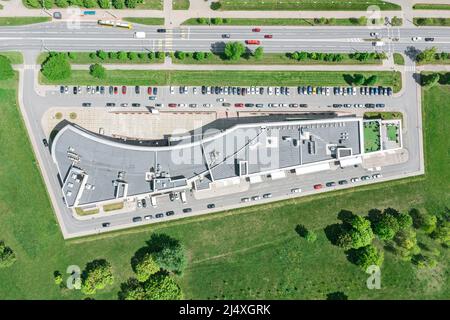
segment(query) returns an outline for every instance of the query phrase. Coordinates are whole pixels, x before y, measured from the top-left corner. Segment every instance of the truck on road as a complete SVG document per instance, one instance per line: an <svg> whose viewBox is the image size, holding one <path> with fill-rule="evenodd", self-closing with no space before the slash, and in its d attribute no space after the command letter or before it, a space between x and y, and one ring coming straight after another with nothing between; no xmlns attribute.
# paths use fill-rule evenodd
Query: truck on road
<svg viewBox="0 0 450 320"><path fill-rule="evenodd" d="M383 46L384 44L384 42L382 41L375 41L371 44L374 46Z"/></svg>
<svg viewBox="0 0 450 320"><path fill-rule="evenodd" d="M134 35L135 38L142 39L146 37L146 33L145 32L137 31L139 32L135 32Z"/></svg>

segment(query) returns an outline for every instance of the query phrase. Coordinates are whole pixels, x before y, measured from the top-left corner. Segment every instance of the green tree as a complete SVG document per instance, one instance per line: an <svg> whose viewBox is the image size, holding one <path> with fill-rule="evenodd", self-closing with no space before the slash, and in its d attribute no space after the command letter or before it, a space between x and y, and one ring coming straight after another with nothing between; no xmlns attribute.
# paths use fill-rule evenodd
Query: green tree
<svg viewBox="0 0 450 320"><path fill-rule="evenodd" d="M109 9L111 6L111 4L110 0L98 0L98 4L100 8L105 9Z"/></svg>
<svg viewBox="0 0 450 320"><path fill-rule="evenodd" d="M119 51L118 53L117 51L117 59L123 61L127 59L127 53L123 51Z"/></svg>
<svg viewBox="0 0 450 320"><path fill-rule="evenodd" d="M356 249L350 250L348 255L350 261L359 266L365 271L369 266L374 265L381 266L384 259L384 255L382 251L378 249L374 246L370 244Z"/></svg>
<svg viewBox="0 0 450 320"><path fill-rule="evenodd" d="M150 253L147 253L141 257L137 258L134 264L134 268L133 268L136 274L137 279L141 282L145 282L150 276L158 272L160 269L159 265L156 262Z"/></svg>
<svg viewBox="0 0 450 320"><path fill-rule="evenodd" d="M298 53L298 59L299 61L306 60L308 57L308 53L303 51L302 51Z"/></svg>
<svg viewBox="0 0 450 320"><path fill-rule="evenodd" d="M428 75L421 75L422 85L422 86L430 88L431 87L432 87L438 83L440 79L440 77L439 73L433 73Z"/></svg>
<svg viewBox="0 0 450 320"><path fill-rule="evenodd" d="M401 26L402 24L402 19L396 16L394 16L391 20L392 27L393 26Z"/></svg>
<svg viewBox="0 0 450 320"><path fill-rule="evenodd" d="M47 9L51 9L54 5L54 1L52 0L43 0L43 8Z"/></svg>
<svg viewBox="0 0 450 320"><path fill-rule="evenodd" d="M354 84L359 86L363 84L365 80L364 75L360 74L355 74L353 77L353 84Z"/></svg>
<svg viewBox="0 0 450 320"><path fill-rule="evenodd" d="M38 8L42 6L40 1L38 0L26 0L26 5L32 8Z"/></svg>
<svg viewBox="0 0 450 320"><path fill-rule="evenodd" d="M146 294L145 290L143 286L137 279L131 278L126 281L126 282L121 284L121 290L118 295L120 300L146 300Z"/></svg>
<svg viewBox="0 0 450 320"><path fill-rule="evenodd" d="M163 59L165 55L164 52L159 51L157 52L156 53L156 58L159 59Z"/></svg>
<svg viewBox="0 0 450 320"><path fill-rule="evenodd" d="M14 252L10 247L6 246L4 242L0 240L0 268L4 268L9 267L17 260L16 256Z"/></svg>
<svg viewBox="0 0 450 320"><path fill-rule="evenodd" d="M87 8L93 8L97 6L97 1L95 0L83 0L83 6Z"/></svg>
<svg viewBox="0 0 450 320"><path fill-rule="evenodd" d="M362 16L360 17L359 17L357 21L358 21L358 25L367 25L368 20L367 17L363 16Z"/></svg>
<svg viewBox="0 0 450 320"><path fill-rule="evenodd" d="M411 226L412 228L413 222L412 217L407 213L403 213L399 212L399 213L395 215L395 217L398 223L399 229L402 230L409 229Z"/></svg>
<svg viewBox="0 0 450 320"><path fill-rule="evenodd" d="M194 55L193 56L195 60L201 61L205 59L205 53L203 52L194 52Z"/></svg>
<svg viewBox="0 0 450 320"><path fill-rule="evenodd" d="M223 19L219 17L217 18L212 18L211 20L212 24L216 25L220 25L223 24Z"/></svg>
<svg viewBox="0 0 450 320"><path fill-rule="evenodd" d="M259 60L263 58L264 52L263 47L257 47L254 52L253 55L256 60Z"/></svg>
<svg viewBox="0 0 450 320"><path fill-rule="evenodd" d="M227 59L232 60L237 60L242 56L245 51L245 46L240 42L228 42L225 46L224 53Z"/></svg>
<svg viewBox="0 0 450 320"><path fill-rule="evenodd" d="M54 281L56 285L61 286L63 282L63 278L62 274L58 271L55 271L53 275L54 275Z"/></svg>
<svg viewBox="0 0 450 320"><path fill-rule="evenodd" d="M378 235L380 239L385 240L391 240L399 230L399 226L397 220L393 215L384 213L381 216L374 224L373 227L373 232L377 235Z"/></svg>
<svg viewBox="0 0 450 320"><path fill-rule="evenodd" d="M125 4L127 8L136 8L137 4L137 0L125 0Z"/></svg>
<svg viewBox="0 0 450 320"><path fill-rule="evenodd" d="M199 24L207 24L207 19L202 17L200 17L196 19Z"/></svg>
<svg viewBox="0 0 450 320"><path fill-rule="evenodd" d="M97 63L90 66L90 74L94 77L100 79L104 79L106 76L106 71L104 67L100 64L97 64Z"/></svg>
<svg viewBox="0 0 450 320"><path fill-rule="evenodd" d="M448 246L450 246L450 221L446 220L440 220L437 224L437 225L435 229L431 234L432 238L437 240L438 241L442 244Z"/></svg>
<svg viewBox="0 0 450 320"><path fill-rule="evenodd" d="M345 218L341 227L341 231L337 238L337 245L346 249L352 248L357 249L361 247L369 245L372 241L374 237L373 232L371 228L370 221L363 217L356 215L352 214Z"/></svg>
<svg viewBox="0 0 450 320"><path fill-rule="evenodd" d="M101 59L101 60L105 60L107 57L108 56L106 52L102 50L98 50L96 53L97 57Z"/></svg>
<svg viewBox="0 0 450 320"><path fill-rule="evenodd" d="M153 253L153 257L160 267L168 271L179 273L183 271L186 262L185 251L184 247L177 241L172 241L174 242L169 242L164 245L161 249Z"/></svg>
<svg viewBox="0 0 450 320"><path fill-rule="evenodd" d="M123 0L112 0L112 4L115 9L123 9L125 6L125 1Z"/></svg>
<svg viewBox="0 0 450 320"><path fill-rule="evenodd" d="M138 57L136 52L128 52L127 55L128 59L132 61L137 60Z"/></svg>
<svg viewBox="0 0 450 320"><path fill-rule="evenodd" d="M55 0L55 3L57 7L63 8L67 8L69 5L69 4L68 0Z"/></svg>
<svg viewBox="0 0 450 320"><path fill-rule="evenodd" d="M150 300L179 300L183 298L183 294L180 288L173 278L168 275L168 274L163 272L159 272L159 273L152 275L144 284L146 294L146 298Z"/></svg>
<svg viewBox="0 0 450 320"><path fill-rule="evenodd" d="M98 55L94 52L93 52L89 53L90 60L91 59L95 59L97 56Z"/></svg>
<svg viewBox="0 0 450 320"><path fill-rule="evenodd" d="M371 86L375 85L378 81L378 76L376 75L371 75L373 76L369 76L365 81L365 85L370 86Z"/></svg>
<svg viewBox="0 0 450 320"><path fill-rule="evenodd" d="M416 229L420 229L430 234L435 230L437 223L437 217L420 211L419 210L414 208L410 212L410 214L413 220L413 225Z"/></svg>
<svg viewBox="0 0 450 320"><path fill-rule="evenodd" d="M107 261L103 259L98 259L100 260L95 260L87 264L82 276L82 282L81 291L85 294L94 294L98 290L100 290L113 283L114 278L113 277L111 264Z"/></svg>
<svg viewBox="0 0 450 320"><path fill-rule="evenodd" d="M69 4L72 6L82 7L83 5L83 0L69 0Z"/></svg>
<svg viewBox="0 0 450 320"><path fill-rule="evenodd" d="M147 55L149 60L153 60L155 57L155 53L153 52L149 52Z"/></svg>
<svg viewBox="0 0 450 320"><path fill-rule="evenodd" d="M47 58L42 65L41 72L47 79L52 80L61 80L69 78L71 74L71 67L66 55L62 53L51 53Z"/></svg>
<svg viewBox="0 0 450 320"><path fill-rule="evenodd" d="M14 75L14 71L11 64L10 60L6 57L2 55L0 55L0 80L4 80L12 78Z"/></svg>
<svg viewBox="0 0 450 320"><path fill-rule="evenodd" d="M410 229L406 229L404 230L400 230L395 236L394 240L395 242L398 246L407 250L412 250L417 244L416 233L414 230Z"/></svg>
<svg viewBox="0 0 450 320"><path fill-rule="evenodd" d="M435 47L430 47L432 48L428 48L419 53L416 57L416 61L419 62L429 62L433 60L434 60L437 50L437 48Z"/></svg>
<svg viewBox="0 0 450 320"><path fill-rule="evenodd" d="M186 53L182 51L176 51L175 53L175 57L180 60L184 60L186 57Z"/></svg>

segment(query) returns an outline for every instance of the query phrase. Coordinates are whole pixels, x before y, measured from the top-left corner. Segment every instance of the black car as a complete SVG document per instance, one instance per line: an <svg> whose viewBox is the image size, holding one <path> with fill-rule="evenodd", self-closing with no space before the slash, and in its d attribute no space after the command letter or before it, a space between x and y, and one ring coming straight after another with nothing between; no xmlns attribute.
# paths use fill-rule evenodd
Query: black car
<svg viewBox="0 0 450 320"><path fill-rule="evenodd" d="M336 183L334 182L327 182L326 185L328 187L332 187L336 185Z"/></svg>
<svg viewBox="0 0 450 320"><path fill-rule="evenodd" d="M45 139L42 140L42 141L45 147L48 147L48 141Z"/></svg>
<svg viewBox="0 0 450 320"><path fill-rule="evenodd" d="M135 86L135 92L136 94L140 94L140 87L139 86Z"/></svg>
<svg viewBox="0 0 450 320"><path fill-rule="evenodd" d="M343 185L348 184L348 181L346 180L341 180L337 183L339 183L339 185Z"/></svg>
<svg viewBox="0 0 450 320"><path fill-rule="evenodd" d="M141 203L142 201L142 207L145 208L147 207L147 204L145 199L142 199Z"/></svg>
<svg viewBox="0 0 450 320"><path fill-rule="evenodd" d="M157 87L153 87L153 95L157 95L158 91L158 88Z"/></svg>
<svg viewBox="0 0 450 320"><path fill-rule="evenodd" d="M132 103L132 107L139 107L142 105L139 103Z"/></svg>
<svg viewBox="0 0 450 320"><path fill-rule="evenodd" d="M158 31L156 32L161 33L165 33L168 31L165 29L161 28L156 30Z"/></svg>
<svg viewBox="0 0 450 320"><path fill-rule="evenodd" d="M142 221L142 218L140 217L135 217L131 220L134 222L138 222Z"/></svg>
<svg viewBox="0 0 450 320"><path fill-rule="evenodd" d="M65 90L64 86L60 86L60 93L64 93L65 91Z"/></svg>
<svg viewBox="0 0 450 320"><path fill-rule="evenodd" d="M254 107L254 104L252 103L247 103L246 102L245 107Z"/></svg>
<svg viewBox="0 0 450 320"><path fill-rule="evenodd" d="M113 86L109 86L109 94L113 94L114 89Z"/></svg>
<svg viewBox="0 0 450 320"><path fill-rule="evenodd" d="M73 88L73 94L75 94L75 96L78 92L78 88L76 86L74 87Z"/></svg>
<svg viewBox="0 0 450 320"><path fill-rule="evenodd" d="M230 34L222 34L222 38L230 38Z"/></svg>
<svg viewBox="0 0 450 320"><path fill-rule="evenodd" d="M100 94L103 94L101 95L105 94L105 88L106 87L102 86L100 88Z"/></svg>
<svg viewBox="0 0 450 320"><path fill-rule="evenodd" d="M207 91L206 86L202 86L201 88L201 92L204 96L205 95Z"/></svg>
<svg viewBox="0 0 450 320"><path fill-rule="evenodd" d="M189 213L192 212L192 209L190 208L186 208L182 210L184 214L185 213Z"/></svg>
<svg viewBox="0 0 450 320"><path fill-rule="evenodd" d="M160 218L164 217L164 214L163 213L159 213L155 215L156 218Z"/></svg>
<svg viewBox="0 0 450 320"><path fill-rule="evenodd" d="M167 211L166 214L166 216L171 216L175 214L175 212L173 211Z"/></svg>
<svg viewBox="0 0 450 320"><path fill-rule="evenodd" d="M82 103L82 107L91 107L91 103Z"/></svg>
<svg viewBox="0 0 450 320"><path fill-rule="evenodd" d="M105 227L103 228L108 227L110 226L110 223L106 222L104 223L102 223L102 227Z"/></svg>
<svg viewBox="0 0 450 320"><path fill-rule="evenodd" d="M215 204L208 204L207 207L208 209L212 209L215 208Z"/></svg>
<svg viewBox="0 0 450 320"><path fill-rule="evenodd" d="M109 107L115 107L116 104L114 103L106 103L106 106Z"/></svg>
<svg viewBox="0 0 450 320"><path fill-rule="evenodd" d="M432 37L428 37L423 39L428 42L433 42L434 40L434 38Z"/></svg>

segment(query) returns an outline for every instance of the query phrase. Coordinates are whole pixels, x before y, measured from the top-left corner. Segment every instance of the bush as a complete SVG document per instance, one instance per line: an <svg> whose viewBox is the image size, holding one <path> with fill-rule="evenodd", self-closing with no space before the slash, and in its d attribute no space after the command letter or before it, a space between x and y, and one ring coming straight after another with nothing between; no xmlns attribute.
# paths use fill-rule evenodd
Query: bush
<svg viewBox="0 0 450 320"><path fill-rule="evenodd" d="M90 66L90 74L94 77L100 79L104 79L106 76L106 72L105 68L101 65L96 63Z"/></svg>
<svg viewBox="0 0 450 320"><path fill-rule="evenodd" d="M43 7L46 9L51 9L54 5L54 1L52 0L43 0Z"/></svg>
<svg viewBox="0 0 450 320"><path fill-rule="evenodd" d="M155 53L153 52L149 52L147 55L149 60L153 60L155 57Z"/></svg>
<svg viewBox="0 0 450 320"><path fill-rule="evenodd" d="M68 0L55 0L55 3L57 7L63 8L67 8L69 5L69 4Z"/></svg>
<svg viewBox="0 0 450 320"><path fill-rule="evenodd" d="M211 20L212 24L217 25L221 25L223 23L223 19L219 17L217 18L212 18Z"/></svg>
<svg viewBox="0 0 450 320"><path fill-rule="evenodd" d="M145 53L141 52L138 53L138 58L142 60L145 59L146 55Z"/></svg>
<svg viewBox="0 0 450 320"><path fill-rule="evenodd" d="M365 82L365 85L370 86L372 86L376 84L378 80L378 76L377 75L373 75L369 77L368 77Z"/></svg>
<svg viewBox="0 0 450 320"><path fill-rule="evenodd" d="M108 0L98 0L98 4L100 8L105 9L109 9L110 7L110 1Z"/></svg>
<svg viewBox="0 0 450 320"><path fill-rule="evenodd" d="M67 60L67 56L62 53L51 53L47 58L42 65L41 71L44 76L50 80L61 80L69 78L71 74L71 68L70 64Z"/></svg>
<svg viewBox="0 0 450 320"><path fill-rule="evenodd" d="M430 234L436 229L437 224L437 220L436 216L420 212L418 209L413 209L409 212L413 220L413 225L416 229L420 229L424 231L425 233Z"/></svg>
<svg viewBox="0 0 450 320"><path fill-rule="evenodd" d="M353 248L356 249L369 245L372 241L374 237L373 232L371 228L370 221L363 217L357 215L351 214L343 220L343 224L340 226L340 231L337 237L336 244L341 247L347 249Z"/></svg>
<svg viewBox="0 0 450 320"><path fill-rule="evenodd" d="M127 59L127 53L123 52L124 51L121 51L117 52L117 59L123 61Z"/></svg>
<svg viewBox="0 0 450 320"><path fill-rule="evenodd" d="M5 268L11 266L16 260L16 256L14 252L10 247L6 246L4 242L0 240L0 268Z"/></svg>
<svg viewBox="0 0 450 320"><path fill-rule="evenodd" d="M385 214L382 214L378 221L375 222L373 226L373 232L377 235L378 235L380 239L385 240L391 240L399 230L399 226L397 220L393 215L384 213Z"/></svg>
<svg viewBox="0 0 450 320"><path fill-rule="evenodd" d="M240 42L227 42L225 46L224 53L226 58L230 60L238 60L242 55L245 51L245 46Z"/></svg>
<svg viewBox="0 0 450 320"><path fill-rule="evenodd" d="M221 7L221 3L219 2L212 2L210 6L211 9L214 10L219 10Z"/></svg>
<svg viewBox="0 0 450 320"><path fill-rule="evenodd" d="M10 60L6 57L2 55L0 55L0 80L4 80L12 78L14 75L14 71L11 64Z"/></svg>
<svg viewBox="0 0 450 320"><path fill-rule="evenodd" d="M180 60L184 60L186 57L186 53L182 51L176 51L175 53L175 57Z"/></svg>
<svg viewBox="0 0 450 320"><path fill-rule="evenodd" d="M61 286L63 282L63 278L62 274L58 271L55 271L54 274L54 281L56 285Z"/></svg>
<svg viewBox="0 0 450 320"><path fill-rule="evenodd" d="M72 60L76 58L76 54L73 52L68 52L67 54L68 58L72 59Z"/></svg>
<svg viewBox="0 0 450 320"><path fill-rule="evenodd" d="M96 56L102 60L105 60L107 57L107 53L102 50L98 50L96 53Z"/></svg>
<svg viewBox="0 0 450 320"><path fill-rule="evenodd" d="M206 18L200 17L201 18L197 18L196 21L200 24L207 24L207 22L208 22Z"/></svg>
<svg viewBox="0 0 450 320"><path fill-rule="evenodd" d="M450 221L446 220L443 220L439 221L434 231L432 232L431 237L436 240L440 242L442 244L448 246L450 246Z"/></svg>
<svg viewBox="0 0 450 320"><path fill-rule="evenodd" d="M164 52L156 52L156 58L159 59L163 59L165 55Z"/></svg>
<svg viewBox="0 0 450 320"><path fill-rule="evenodd" d="M112 4L115 9L123 9L125 6L125 1L123 0L112 0Z"/></svg>
<svg viewBox="0 0 450 320"><path fill-rule="evenodd" d="M433 268L437 266L437 261L435 258L421 254L416 254L418 255L413 256L412 261L417 267L421 269L424 268Z"/></svg>
<svg viewBox="0 0 450 320"><path fill-rule="evenodd" d="M95 260L87 264L82 276L82 282L81 291L85 294L94 294L96 291L104 288L108 285L113 283L112 267L111 267L110 263L103 259Z"/></svg>
<svg viewBox="0 0 450 320"><path fill-rule="evenodd" d="M432 87L436 85L440 80L440 74L438 73L431 73L433 74L425 75L421 74L421 83L423 87L431 88Z"/></svg>
<svg viewBox="0 0 450 320"><path fill-rule="evenodd" d="M173 278L166 273L160 272L150 277L147 282L145 282L144 286L146 293L146 298L150 300L179 300L183 298L182 292L180 288Z"/></svg>
<svg viewBox="0 0 450 320"><path fill-rule="evenodd" d="M253 54L254 58L257 60L263 59L262 58L264 54L263 47L259 47L257 48L256 48Z"/></svg>

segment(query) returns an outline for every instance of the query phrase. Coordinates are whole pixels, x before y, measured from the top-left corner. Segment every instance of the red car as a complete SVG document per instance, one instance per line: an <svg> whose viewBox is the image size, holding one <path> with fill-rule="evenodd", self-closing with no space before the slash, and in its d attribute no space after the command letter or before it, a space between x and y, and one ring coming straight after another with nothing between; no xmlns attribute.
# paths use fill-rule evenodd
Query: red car
<svg viewBox="0 0 450 320"><path fill-rule="evenodd" d="M242 103L237 103L236 102L235 107L240 108L244 107L244 104Z"/></svg>
<svg viewBox="0 0 450 320"><path fill-rule="evenodd" d="M315 186L314 184L314 189L319 189L323 188L323 185L321 184L316 184Z"/></svg>
<svg viewBox="0 0 450 320"><path fill-rule="evenodd" d="M114 87L114 94L118 94L118 87Z"/></svg>
<svg viewBox="0 0 450 320"><path fill-rule="evenodd" d="M178 106L174 103L170 103L168 106L172 108L174 108Z"/></svg>
<svg viewBox="0 0 450 320"><path fill-rule="evenodd" d="M268 35L264 35L264 38L270 39L273 38L273 35L266 34Z"/></svg>
<svg viewBox="0 0 450 320"><path fill-rule="evenodd" d="M148 94L148 95L152 95L152 88L150 87L149 86L147 90Z"/></svg>
<svg viewBox="0 0 450 320"><path fill-rule="evenodd" d="M259 32L262 30L259 28L253 28L252 31L255 32Z"/></svg>
<svg viewBox="0 0 450 320"><path fill-rule="evenodd" d="M122 94L126 94L127 90L126 86L122 86Z"/></svg>
<svg viewBox="0 0 450 320"><path fill-rule="evenodd" d="M246 40L245 43L248 44L259 45L260 43L260 41L258 40Z"/></svg>

